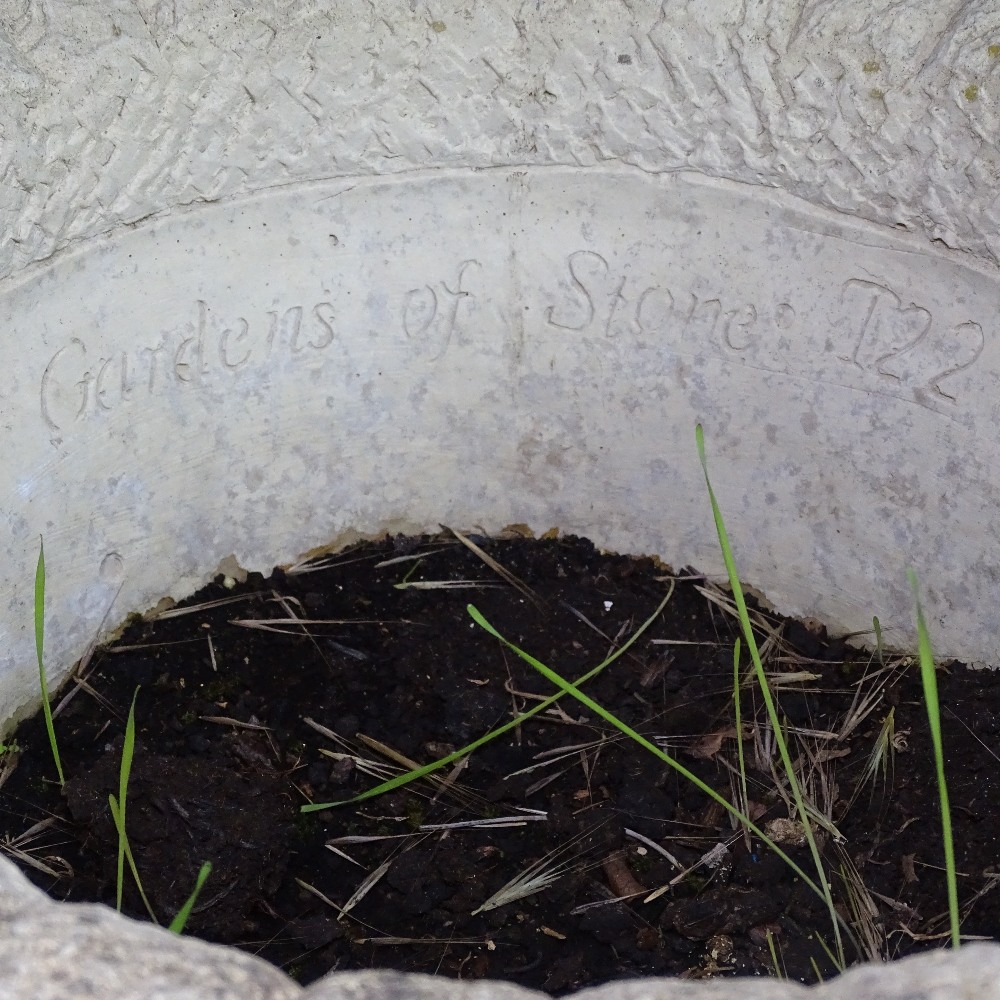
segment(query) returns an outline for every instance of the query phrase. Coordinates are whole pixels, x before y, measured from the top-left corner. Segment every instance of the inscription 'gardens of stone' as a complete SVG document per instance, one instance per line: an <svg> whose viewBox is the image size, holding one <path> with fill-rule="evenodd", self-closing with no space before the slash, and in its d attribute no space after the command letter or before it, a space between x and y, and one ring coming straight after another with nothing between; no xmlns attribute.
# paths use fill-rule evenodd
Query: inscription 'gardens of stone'
<svg viewBox="0 0 1000 1000"><path fill-rule="evenodd" d="M938 320L929 305L906 298L886 282L858 275L833 277L826 287L780 289L763 280L719 280L714 288L705 270L672 274L671 260L624 253L614 266L605 255L587 247L566 254L562 272L537 275L523 302L505 303L503 288L529 288L518 254L490 267L478 258L457 256L415 284L373 277L369 310L349 314L335 293L312 303L280 306L253 314L226 316L200 297L192 303L193 318L145 345L112 351L97 349L82 332L53 352L40 379L41 416L52 433L170 386L184 388L282 364L324 355L338 339L363 347L365 335L381 339L380 361L402 370L418 361L438 366L451 351L476 350L476 338L493 336L481 317L524 308L526 330L496 330L502 337L526 336L525 371L539 365L555 371L563 355L589 343L643 377L667 376L678 357L717 359L724 363L897 398L951 417L961 401L962 374L978 363L987 343L983 326L971 318Z"/></svg>
<svg viewBox="0 0 1000 1000"><path fill-rule="evenodd" d="M945 414L958 402L957 377L975 365L987 345L983 326L971 319L944 324L925 306L905 299L887 284L853 276L825 291L832 305L824 314L821 329L803 319L806 303L793 304L792 290L750 301L730 289L690 290L670 283L669 274L655 282L633 276L631 266L615 271L604 256L591 250L576 250L567 256L561 284L565 291L552 297L543 313L547 327L602 340L624 354L641 355L647 363L636 366L646 373L662 372L670 357L713 355L725 361L767 371L860 388L909 399L913 403Z"/></svg>
<svg viewBox="0 0 1000 1000"><path fill-rule="evenodd" d="M51 355L41 377L40 398L42 419L51 431L60 432L70 425L129 403L138 396L151 397L167 386L195 386L214 376L233 376L251 368L264 370L282 357L294 361L322 355L343 335L342 302L318 301L308 306L296 305L228 318L200 298L192 305L196 317L186 325L163 332L155 343L109 353L95 349L84 335L75 336ZM439 279L401 292L387 314L372 323L391 339L398 335L405 338L405 352L433 363L444 357L464 319L463 306L478 298L465 284L483 268L476 258L458 261Z"/></svg>
<svg viewBox="0 0 1000 1000"><path fill-rule="evenodd" d="M336 312L332 303L323 300L308 307L295 305L279 310L270 310L253 321L242 315L230 321L214 315L207 302L199 300L195 303L196 319L185 327L163 332L155 346L138 347L109 354L96 351L81 337L74 337L52 355L41 378L41 416L53 432L101 411L111 411L139 395L151 396L166 384L192 385L215 373L236 374L251 366L267 366L282 352L293 358L325 351L334 341Z"/></svg>

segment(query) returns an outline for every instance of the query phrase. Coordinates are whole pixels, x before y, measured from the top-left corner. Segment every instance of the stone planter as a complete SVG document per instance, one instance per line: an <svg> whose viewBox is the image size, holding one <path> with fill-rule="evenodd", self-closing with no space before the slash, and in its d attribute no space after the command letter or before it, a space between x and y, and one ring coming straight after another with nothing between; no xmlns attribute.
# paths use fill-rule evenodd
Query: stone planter
<svg viewBox="0 0 1000 1000"><path fill-rule="evenodd" d="M821 616L835 629L866 630L877 613L894 645L912 642L908 565L919 571L937 652L991 665L1000 662L994 619L1000 593L1000 538L993 516L998 475L995 194L999 37L993 7L878 9L854 0L811 5L778 0L744 8L601 3L455 5L177 2L165 0L56 6L11 0L0 5L3 238L0 242L4 535L0 625L0 718L10 723L38 702L31 618L33 566L44 534L49 565L48 662L54 680L126 613L193 590L223 566L259 569L364 535L474 523L490 531L512 522L584 534L605 547L721 570L693 441L701 420L743 576L785 612ZM43 905L7 871L13 887L3 917L35 996L85 995L31 928L47 919L67 943L126 934L107 913ZM992 950L968 959L927 958L918 987L888 971L877 995L947 996L986 996ZM123 975L116 996L210 996L209 979L174 987L126 976L124 952L88 952ZM418 995L426 984L347 977L350 995ZM185 968L240 962L188 942ZM256 996L291 996L298 988L268 972ZM652 985L622 987L613 995L668 995Z"/></svg>

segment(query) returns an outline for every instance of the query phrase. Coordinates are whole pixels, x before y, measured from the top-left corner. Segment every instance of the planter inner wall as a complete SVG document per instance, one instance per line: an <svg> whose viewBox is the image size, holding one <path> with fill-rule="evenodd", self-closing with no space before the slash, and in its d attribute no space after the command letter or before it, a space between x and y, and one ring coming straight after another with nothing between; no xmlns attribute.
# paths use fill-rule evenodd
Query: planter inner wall
<svg viewBox="0 0 1000 1000"><path fill-rule="evenodd" d="M975 435L977 417L988 422L999 356L973 317L988 316L996 284L979 271L870 226L852 225L789 198L623 168L581 171L556 167L319 183L187 211L95 241L25 275L3 298L4 362L27 406L17 412L8 497L17 507L7 574L6 713L29 699L37 682L29 622L38 532L45 532L49 573L48 647L53 664L76 657L102 624L199 586L230 553L245 567L264 570L318 545L382 531L434 529L439 522L495 530L511 522L586 534L602 546L721 570L694 442L695 422L704 423L714 478L746 578L785 611L821 615L836 628L865 629L875 613L905 642L911 613L904 567L918 566L948 615L934 625L940 649L990 659L993 649L983 609L995 605L990 579L968 580L971 553L955 540L981 541L987 470L995 450ZM957 344L969 364L960 367L944 348ZM914 348L905 345L927 323L932 328Z"/></svg>

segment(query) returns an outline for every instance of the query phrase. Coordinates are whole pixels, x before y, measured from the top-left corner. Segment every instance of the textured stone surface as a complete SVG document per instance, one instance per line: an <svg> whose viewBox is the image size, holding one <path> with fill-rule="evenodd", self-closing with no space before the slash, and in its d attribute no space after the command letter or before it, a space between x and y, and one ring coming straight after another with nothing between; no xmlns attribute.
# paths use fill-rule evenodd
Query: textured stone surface
<svg viewBox="0 0 1000 1000"><path fill-rule="evenodd" d="M941 951L910 958L897 963L853 968L831 982L810 989L794 983L763 979L718 980L710 982L652 979L612 984L574 994L574 1000L995 1000L1000 997L1000 947L991 944L965 946L957 953Z"/></svg>
<svg viewBox="0 0 1000 1000"><path fill-rule="evenodd" d="M80 239L165 211L299 180L411 170L415 167L630 163L650 172L685 170L788 191L817 204L921 234L996 259L1000 228L994 196L1000 111L993 92L1000 9L984 0L955 4L775 0L765 3L534 3L446 4L436 9L409 3L334 4L313 0L234 4L221 0L105 0L58 6L34 0L5 0L0 5L0 63L9 87L0 110L4 212L11 218L9 237L0 242L0 264L8 273Z"/></svg>
<svg viewBox="0 0 1000 1000"><path fill-rule="evenodd" d="M124 918L109 908L99 905L54 903L32 886L8 860L0 858L0 999L5 1000L216 1000L289 1000L302 994L301 988L272 966L246 953L169 934L161 928Z"/></svg>
<svg viewBox="0 0 1000 1000"><path fill-rule="evenodd" d="M462 982L441 979L425 975L405 975L397 973L371 971L367 972L332 973L303 992L301 1000L548 1000L547 994L525 989L506 983L487 981L472 981Z"/></svg>

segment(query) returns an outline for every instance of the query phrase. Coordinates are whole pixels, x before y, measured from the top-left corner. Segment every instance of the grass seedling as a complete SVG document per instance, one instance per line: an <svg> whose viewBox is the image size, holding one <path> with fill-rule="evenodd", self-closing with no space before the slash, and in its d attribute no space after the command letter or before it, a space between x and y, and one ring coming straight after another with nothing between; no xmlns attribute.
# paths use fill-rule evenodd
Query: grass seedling
<svg viewBox="0 0 1000 1000"><path fill-rule="evenodd" d="M65 782L53 721L44 665L43 649L44 645L45 566L43 543L40 539L40 550L36 569L34 593L34 621L35 639L43 712L49 741L58 776L60 786L64 786Z"/></svg>
<svg viewBox="0 0 1000 1000"><path fill-rule="evenodd" d="M940 717L940 709L932 647L921 607L917 577L912 568L908 574L916 606L919 659L924 698L930 729L936 772L940 805L949 915L952 945L956 950L960 945L960 916L957 895L957 879L948 791L944 770L944 759Z"/></svg>
<svg viewBox="0 0 1000 1000"><path fill-rule="evenodd" d="M113 794L109 794L109 805L119 838L116 891L116 908L121 913L123 895L124 873L124 861L127 860L141 898L153 922L159 923L144 891L126 833L126 818L127 788L134 754L135 732L135 704L139 688L134 693L128 716L119 775L119 795L117 800Z"/></svg>
<svg viewBox="0 0 1000 1000"><path fill-rule="evenodd" d="M784 963L780 961L772 931L769 928L766 933L766 939L774 972L775 978L782 980L787 980L787 974L784 967Z"/></svg>
<svg viewBox="0 0 1000 1000"><path fill-rule="evenodd" d="M528 719L550 707L564 695L565 690L559 690L509 722L491 731L469 744L438 760L396 776L350 799L327 803L313 803L300 807L300 812L305 813L324 810L338 806L357 803L386 793L432 773L463 758L488 742L521 725ZM628 650L659 616L673 594L674 586L672 581L668 592L652 614L623 644L589 672L576 680L575 686L582 685L608 667Z"/></svg>
<svg viewBox="0 0 1000 1000"><path fill-rule="evenodd" d="M169 931L178 935L182 934L184 928L202 889L212 870L211 862L204 862L199 871L194 888L187 900L169 925Z"/></svg>
<svg viewBox="0 0 1000 1000"><path fill-rule="evenodd" d="M468 605L467 611L474 621L541 674L563 692L570 694L592 712L602 718L672 768L685 779L697 787L753 833L771 850L779 856L811 890L825 900L829 893L829 887L824 891L815 880L811 879L796 862L744 813L677 760L633 729L556 672L502 636L482 615L473 605Z"/></svg>
<svg viewBox="0 0 1000 1000"><path fill-rule="evenodd" d="M879 663L884 666L885 663L882 631L880 622L877 616L873 616L873 630L876 641L876 650Z"/></svg>
<svg viewBox="0 0 1000 1000"><path fill-rule="evenodd" d="M738 770L740 782L740 808L749 815L749 798L747 784L742 724L741 680L740 671L740 662L741 644L738 636L734 644L733 685L733 694L734 714L738 759ZM745 832L749 837L749 831Z"/></svg>
<svg viewBox="0 0 1000 1000"><path fill-rule="evenodd" d="M705 479L718 537L732 592L738 610L741 627L754 668L783 766L795 804L799 819L803 826L822 889L821 893L829 911L836 942L836 959L841 970L845 963L844 951L840 931L841 919L837 913L803 793L796 776L773 696L763 667L721 511L714 493L709 476L705 451L703 428L700 423L696 427L696 444Z"/></svg>

